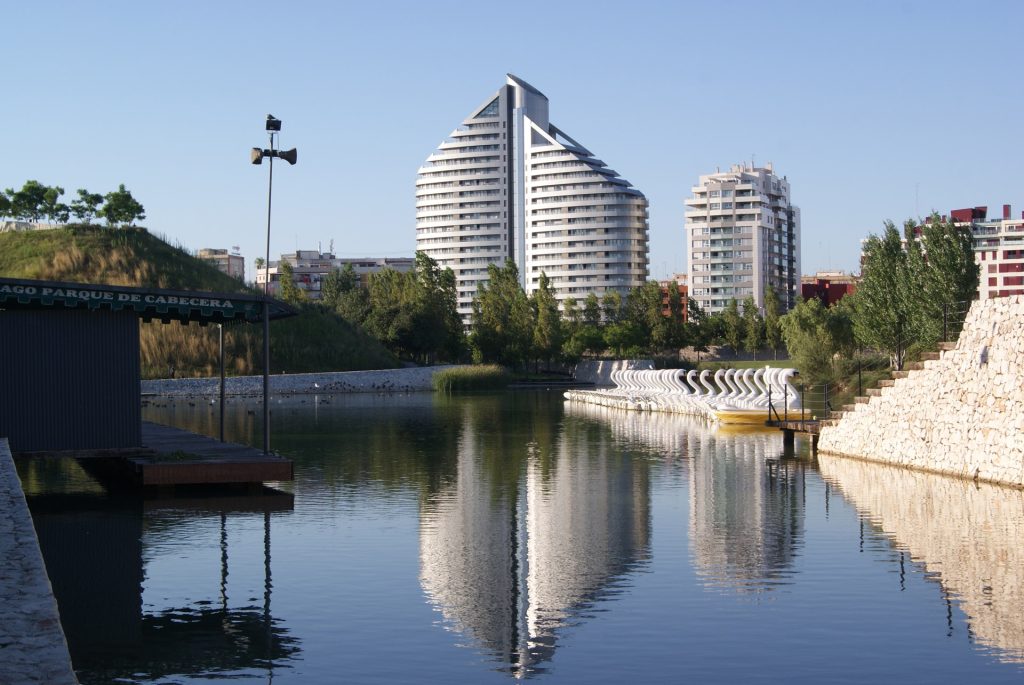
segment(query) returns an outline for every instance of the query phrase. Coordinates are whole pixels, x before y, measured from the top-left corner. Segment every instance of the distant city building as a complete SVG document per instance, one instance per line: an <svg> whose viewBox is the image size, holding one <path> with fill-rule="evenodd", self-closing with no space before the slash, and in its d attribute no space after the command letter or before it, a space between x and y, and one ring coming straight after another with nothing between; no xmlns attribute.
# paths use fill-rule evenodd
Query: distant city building
<svg viewBox="0 0 1024 685"><path fill-rule="evenodd" d="M240 253L238 246L233 246L230 253L227 249L213 248L200 248L197 253L197 258L212 262L219 270L237 279L244 281L245 273L244 259Z"/></svg>
<svg viewBox="0 0 1024 685"><path fill-rule="evenodd" d="M685 323L688 319L688 274L676 274L670 279L659 281L662 298L662 315L668 317L671 315L670 306L670 292L674 282L680 296L681 304L681 321Z"/></svg>
<svg viewBox="0 0 1024 685"><path fill-rule="evenodd" d="M414 268L415 259L411 257L389 258L340 258L331 253L322 253L318 250L300 250L293 253L282 254L279 260L270 262L269 268L257 269L256 281L258 286L263 286L269 271L271 296L280 293L280 268L283 261L292 265L293 281L301 290L305 291L310 300L320 300L321 281L333 271L344 268L346 264L351 264L362 285L366 285L367 275L389 268L399 272L408 272Z"/></svg>
<svg viewBox="0 0 1024 685"><path fill-rule="evenodd" d="M767 287L774 288L783 312L795 307L799 291L800 249L800 211L791 203L788 179L775 175L771 163L763 167L736 164L728 171L700 176L699 185L692 188L693 197L686 200L686 237L690 282L689 295L708 313L721 312L733 298L740 302L752 296L758 307L763 307Z"/></svg>
<svg viewBox="0 0 1024 685"><path fill-rule="evenodd" d="M540 273L545 272L559 304L570 297L582 302L591 292L600 297L611 290L626 295L630 289L645 282L648 271L648 206L645 196L581 145L548 121L548 98L528 84L509 73L505 85L476 108L419 169L416 184L416 247L455 272L458 294L458 310L467 324L478 285L487 283L487 267L511 259L518 265L522 285L528 295L537 289Z"/></svg>
<svg viewBox="0 0 1024 685"><path fill-rule="evenodd" d="M66 224L52 224L44 222L30 222L18 220L4 220L0 222L0 233L11 232L20 232L40 230L46 230L58 228L63 228Z"/></svg>
<svg viewBox="0 0 1024 685"><path fill-rule="evenodd" d="M805 275L801 277L801 293L803 301L815 298L819 299L825 307L830 306L844 297L853 294L856 290L860 277L840 271L823 271L812 275Z"/></svg>
<svg viewBox="0 0 1024 685"><path fill-rule="evenodd" d="M1024 211L1018 219L1011 218L1011 205L1003 204L1002 219L987 219L987 206L952 210L949 218L956 223L969 225L973 235L975 258L980 267L980 277L978 295L981 299L1024 294Z"/></svg>

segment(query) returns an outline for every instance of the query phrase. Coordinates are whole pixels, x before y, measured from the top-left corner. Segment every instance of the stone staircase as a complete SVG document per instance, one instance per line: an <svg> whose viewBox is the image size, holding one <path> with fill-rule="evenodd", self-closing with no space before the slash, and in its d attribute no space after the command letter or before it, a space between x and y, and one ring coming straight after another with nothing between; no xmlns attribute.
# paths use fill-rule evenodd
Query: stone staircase
<svg viewBox="0 0 1024 685"><path fill-rule="evenodd" d="M945 352L956 349L956 342L939 342L936 351L922 352L920 361L906 362L903 369L891 373L892 378L880 380L877 388L866 388L864 396L855 396L853 404L843 405L841 410L835 410L830 413L829 418L821 421L821 427L837 425L846 414L856 411L859 405L868 405L873 397L882 397L889 388L894 388L898 380L909 378L916 372L928 368L930 362L939 361Z"/></svg>

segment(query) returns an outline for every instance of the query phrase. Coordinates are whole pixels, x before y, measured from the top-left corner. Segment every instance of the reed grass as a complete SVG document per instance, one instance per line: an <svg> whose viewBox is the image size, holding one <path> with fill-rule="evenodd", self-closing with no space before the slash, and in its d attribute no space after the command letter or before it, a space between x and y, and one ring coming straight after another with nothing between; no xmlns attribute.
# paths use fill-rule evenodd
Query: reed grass
<svg viewBox="0 0 1024 685"><path fill-rule="evenodd" d="M511 376L505 368L498 365L480 365L476 366L463 366L451 368L436 372L432 378L434 391L447 393L463 391L490 390L502 389L508 386L511 380Z"/></svg>

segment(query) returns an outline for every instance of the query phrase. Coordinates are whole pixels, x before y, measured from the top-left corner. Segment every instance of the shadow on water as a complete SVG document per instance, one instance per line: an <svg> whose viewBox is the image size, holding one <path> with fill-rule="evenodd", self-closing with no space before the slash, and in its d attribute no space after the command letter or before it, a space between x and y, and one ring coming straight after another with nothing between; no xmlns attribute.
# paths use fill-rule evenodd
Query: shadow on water
<svg viewBox="0 0 1024 685"><path fill-rule="evenodd" d="M84 685L95 683L152 681L172 676L206 677L241 672L272 672L287 665L299 652L298 641L271 614L271 512L291 509L292 496L267 489L260 495L236 496L207 492L188 498L145 500L137 495L109 494L72 459L51 458L20 460L18 466L76 671ZM218 601L198 601L152 612L143 608L143 586L146 575L145 550L148 537L177 534L174 528L206 518L220 519L221 537L220 568L209 568L209 576L220 581L221 595ZM228 597L229 549L225 531L229 516L260 513L264 516L264 595L262 603L229 604Z"/></svg>

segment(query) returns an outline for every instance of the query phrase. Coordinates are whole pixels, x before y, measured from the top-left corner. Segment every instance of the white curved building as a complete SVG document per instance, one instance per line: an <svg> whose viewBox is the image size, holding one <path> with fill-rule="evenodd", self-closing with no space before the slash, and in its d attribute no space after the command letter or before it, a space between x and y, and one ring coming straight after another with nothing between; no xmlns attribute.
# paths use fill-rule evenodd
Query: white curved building
<svg viewBox="0 0 1024 685"><path fill-rule="evenodd" d="M548 98L528 84L509 73L505 85L473 111L419 169L416 185L417 248L456 272L459 312L468 324L477 285L487 281L487 265L513 259L519 268L522 284L528 295L535 290L541 273L546 272L558 303L572 296L580 303L591 291L600 297L613 289L625 295L630 288L644 284L648 273L648 218L646 197L581 145L548 122Z"/></svg>

